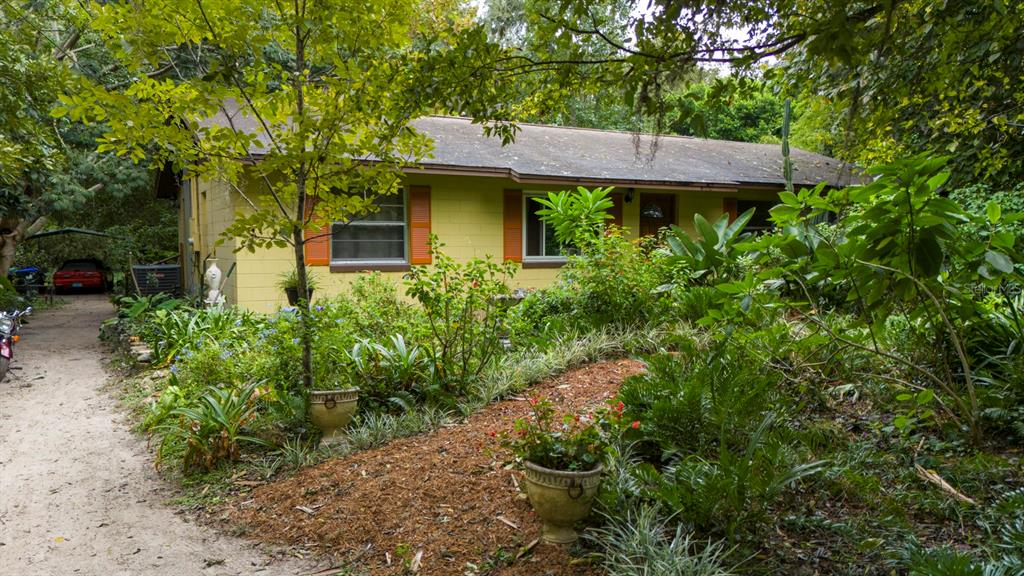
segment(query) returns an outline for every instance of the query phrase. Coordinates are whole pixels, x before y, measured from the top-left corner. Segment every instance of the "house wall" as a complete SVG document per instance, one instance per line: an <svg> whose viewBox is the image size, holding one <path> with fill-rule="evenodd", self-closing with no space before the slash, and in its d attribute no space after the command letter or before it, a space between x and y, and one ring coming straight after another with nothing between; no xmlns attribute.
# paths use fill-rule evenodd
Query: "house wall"
<svg viewBox="0 0 1024 576"><path fill-rule="evenodd" d="M431 187L431 230L445 244L444 251L457 260L463 261L476 257L503 258L503 205L505 189L520 189L526 193L564 190L568 185L523 185L504 178L442 175L410 174L407 185L423 185ZM287 303L283 293L277 286L279 279L293 268L294 256L291 248L277 248L232 254L235 244L231 242L213 250L211 244L231 221L235 211L244 211L245 207L237 194L230 193L226 186L206 183L199 186L205 196L207 214L203 231L204 255L216 253L219 265L226 273L231 262L237 262L237 266L225 289L229 302L260 312L274 312ZM693 234L693 213L698 212L711 220L723 214L723 197L771 200L777 196L773 191L755 191L724 192L652 190L636 188L633 202L623 205L623 223L627 236L635 238L639 224L639 196L647 192L676 194L676 223ZM359 273L330 271L329 266L310 266L319 283L313 299L329 297L344 290ZM525 268L519 270L512 282L513 287L536 288L550 284L557 276L558 268ZM403 272L383 272L384 276L401 285Z"/></svg>
<svg viewBox="0 0 1024 576"><path fill-rule="evenodd" d="M233 220L236 208L235 203L238 198L224 182L204 180L192 178L181 193L187 196L187 202L182 198L182 213L179 218L179 228L182 250L191 250L190 266L183 270L184 289L190 294L205 296L203 273L215 258L218 266L226 276L222 289L227 301L233 303L237 301L236 277L231 267L236 263L235 247L237 242L232 238L218 244L221 234ZM186 205L190 213L184 214Z"/></svg>

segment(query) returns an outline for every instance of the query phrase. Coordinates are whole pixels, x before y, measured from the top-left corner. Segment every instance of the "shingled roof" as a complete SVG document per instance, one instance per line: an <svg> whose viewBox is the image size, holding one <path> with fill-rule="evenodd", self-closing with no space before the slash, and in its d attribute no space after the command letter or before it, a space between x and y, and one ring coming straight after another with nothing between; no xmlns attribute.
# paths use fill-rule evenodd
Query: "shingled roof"
<svg viewBox="0 0 1024 576"><path fill-rule="evenodd" d="M665 135L655 136L603 130L530 124L520 124L514 143L503 146L498 138L484 136L481 126L466 118L432 116L413 120L411 125L432 139L434 147L431 156L419 163L421 168L433 172L467 173L505 176L521 182L566 181L641 186L695 187L722 186L784 186L781 150L779 144L758 144ZM850 166L826 156L792 148L793 180L796 185L815 185L824 180L833 186L845 186L857 179ZM256 124L248 117L233 110L232 123L235 129L261 133ZM222 112L212 123L229 125ZM656 146L653 155L648 150L656 137Z"/></svg>
<svg viewBox="0 0 1024 576"><path fill-rule="evenodd" d="M639 148L636 135L627 132L527 124L521 124L514 143L503 147L499 139L485 137L480 126L465 118L427 117L413 121L413 126L434 141L433 157L421 163L427 168L478 169L504 171L516 179L574 179L600 182L678 186L709 185L784 185L781 149L779 144L758 144L663 135L658 137L653 157L648 151L654 136L640 135ZM794 184L813 185L825 181L836 186L848 185L851 179L851 167L831 158L791 147Z"/></svg>

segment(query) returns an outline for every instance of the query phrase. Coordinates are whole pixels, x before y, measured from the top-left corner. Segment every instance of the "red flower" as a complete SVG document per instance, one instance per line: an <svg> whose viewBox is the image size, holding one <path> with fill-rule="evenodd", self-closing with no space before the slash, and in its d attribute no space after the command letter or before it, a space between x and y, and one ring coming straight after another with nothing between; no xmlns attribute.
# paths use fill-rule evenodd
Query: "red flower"
<svg viewBox="0 0 1024 576"><path fill-rule="evenodd" d="M638 421L634 421L631 426L632 429L638 429L640 426L640 422Z"/></svg>
<svg viewBox="0 0 1024 576"><path fill-rule="evenodd" d="M619 401L616 407L616 412L621 415L624 409L624 403L621 401Z"/></svg>

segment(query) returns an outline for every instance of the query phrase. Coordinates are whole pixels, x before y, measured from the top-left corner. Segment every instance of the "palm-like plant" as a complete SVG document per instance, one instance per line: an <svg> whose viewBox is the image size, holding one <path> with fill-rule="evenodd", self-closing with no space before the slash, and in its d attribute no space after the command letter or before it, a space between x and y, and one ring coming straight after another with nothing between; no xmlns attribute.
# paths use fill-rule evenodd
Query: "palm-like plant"
<svg viewBox="0 0 1024 576"><path fill-rule="evenodd" d="M158 426L155 432L162 437L157 454L157 466L167 455L181 451L183 467L187 471L194 468L209 469L219 462L225 460L236 460L240 455L240 448L243 443L264 446L270 445L265 440L243 433L258 414L259 383L253 383L239 390L211 387L192 405L177 408L171 411L167 423Z"/></svg>
<svg viewBox="0 0 1024 576"><path fill-rule="evenodd" d="M752 208L740 215L730 224L728 214L724 214L712 224L699 213L694 215L694 226L699 235L695 242L681 227L673 225L667 240L673 263L683 264L690 272L690 276L695 279L700 279L710 282L722 276L726 267L734 262L736 257L736 243L744 237L743 230L755 212Z"/></svg>

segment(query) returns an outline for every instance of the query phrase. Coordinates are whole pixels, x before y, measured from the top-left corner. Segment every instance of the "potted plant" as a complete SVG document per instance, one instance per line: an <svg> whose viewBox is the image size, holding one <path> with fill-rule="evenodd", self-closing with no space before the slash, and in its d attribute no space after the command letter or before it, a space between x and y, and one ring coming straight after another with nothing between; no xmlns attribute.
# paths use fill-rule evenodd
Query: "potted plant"
<svg viewBox="0 0 1024 576"><path fill-rule="evenodd" d="M344 427L348 425L356 410L359 392L358 388L340 388L336 386L330 389L318 389L309 391L309 413L311 421L322 433L321 442L331 442L342 436Z"/></svg>
<svg viewBox="0 0 1024 576"><path fill-rule="evenodd" d="M278 285L286 294L290 306L296 306L299 302L297 273L293 270L281 275ZM307 270L307 300L310 300L317 285L317 277Z"/></svg>
<svg viewBox="0 0 1024 576"><path fill-rule="evenodd" d="M502 436L501 445L510 451L523 466L526 490L531 505L543 522L541 538L548 543L565 544L574 542L579 538L573 526L588 515L601 482L603 469L601 462L607 444L601 429L601 416L580 416L568 415L558 419L554 405L548 400L530 399L532 416L516 421L513 432Z"/></svg>

